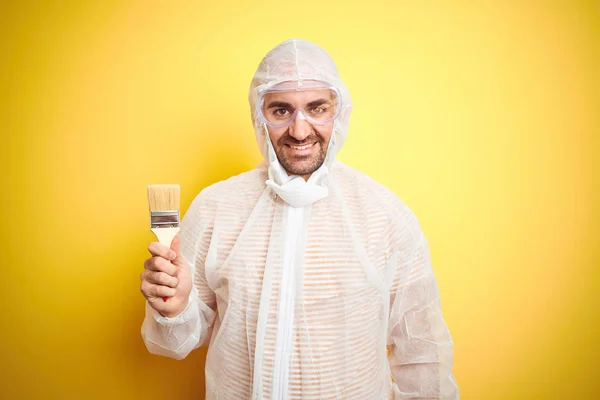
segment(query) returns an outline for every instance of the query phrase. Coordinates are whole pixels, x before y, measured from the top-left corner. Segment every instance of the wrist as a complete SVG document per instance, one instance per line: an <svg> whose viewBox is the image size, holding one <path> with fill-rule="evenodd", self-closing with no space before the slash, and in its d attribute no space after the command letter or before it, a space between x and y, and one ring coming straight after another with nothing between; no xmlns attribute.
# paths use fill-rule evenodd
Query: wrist
<svg viewBox="0 0 600 400"><path fill-rule="evenodd" d="M186 297L182 302L180 307L168 312L167 311L161 312L160 313L162 316L168 319L174 319L181 315L185 312L189 305L189 298Z"/></svg>

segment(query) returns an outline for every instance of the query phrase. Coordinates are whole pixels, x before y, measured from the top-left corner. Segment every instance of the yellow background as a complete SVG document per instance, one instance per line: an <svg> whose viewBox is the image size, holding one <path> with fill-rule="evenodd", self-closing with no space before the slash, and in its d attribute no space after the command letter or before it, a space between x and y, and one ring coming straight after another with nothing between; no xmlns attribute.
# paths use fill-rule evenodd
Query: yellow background
<svg viewBox="0 0 600 400"><path fill-rule="evenodd" d="M444 315L455 342L455 374L463 399L597 399L599 366L599 269L600 3L596 1L397 2L284 2L16 1L0 5L0 171L2 175L0 256L2 285L0 399L202 399L204 394L203 348L179 362L147 354L139 333L144 311L138 282L150 240L146 185L152 183L179 183L182 187L182 212L202 187L254 167L260 159L250 121L246 90L261 58L273 45L295 36L321 44L334 58L354 100L348 140L339 157L394 190L416 214L430 243L432 259L441 290Z"/></svg>

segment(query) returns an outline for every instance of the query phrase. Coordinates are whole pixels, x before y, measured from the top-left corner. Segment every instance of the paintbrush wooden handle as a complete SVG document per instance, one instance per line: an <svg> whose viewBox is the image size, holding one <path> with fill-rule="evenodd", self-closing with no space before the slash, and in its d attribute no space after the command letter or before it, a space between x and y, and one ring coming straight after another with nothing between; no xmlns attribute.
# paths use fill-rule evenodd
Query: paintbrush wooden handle
<svg viewBox="0 0 600 400"><path fill-rule="evenodd" d="M167 228L152 228L151 230L155 235L160 243L170 248L171 245L174 238L181 229L178 227L171 227Z"/></svg>
<svg viewBox="0 0 600 400"><path fill-rule="evenodd" d="M173 240L177 234L180 230L180 227L171 227L167 228L152 228L151 230L155 235L160 243L170 248ZM165 302L168 300L168 297L162 297Z"/></svg>

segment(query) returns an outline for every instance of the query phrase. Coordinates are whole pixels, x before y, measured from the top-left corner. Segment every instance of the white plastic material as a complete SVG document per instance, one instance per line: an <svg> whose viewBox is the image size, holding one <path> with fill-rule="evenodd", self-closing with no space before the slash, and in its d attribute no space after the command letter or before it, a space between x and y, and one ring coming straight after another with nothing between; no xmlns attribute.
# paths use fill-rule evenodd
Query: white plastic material
<svg viewBox="0 0 600 400"><path fill-rule="evenodd" d="M259 65L249 94L257 138L266 162L257 168L206 188L193 201L181 223L181 253L193 267L194 286L188 306L178 317L164 318L147 305L142 332L147 348L153 353L181 359L196 347L209 342L205 371L207 399L358 399L458 399L458 389L452 374L453 342L442 316L438 289L431 263L428 243L413 212L392 192L363 174L336 160L335 155L345 140L351 107L348 91L339 78L334 63L322 49L309 42L291 39L274 48ZM286 80L312 80L327 81L341 91L345 108L337 120L325 163L307 182L297 177L288 177L275 157L264 127L256 119L256 92Z"/></svg>

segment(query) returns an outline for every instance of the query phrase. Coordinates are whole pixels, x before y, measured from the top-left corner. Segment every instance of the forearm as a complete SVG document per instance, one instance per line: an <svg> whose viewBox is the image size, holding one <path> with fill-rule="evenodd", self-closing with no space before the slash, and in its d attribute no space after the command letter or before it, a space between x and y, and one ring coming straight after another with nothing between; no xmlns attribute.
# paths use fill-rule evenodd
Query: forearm
<svg viewBox="0 0 600 400"><path fill-rule="evenodd" d="M164 356L176 359L183 359L193 350L202 345L207 336L208 328L212 323L212 318L214 318L214 312L208 307L203 304L199 304L197 293L194 287L191 294L187 306L183 312L177 316L172 318L168 318L163 316L155 310L146 302L146 314L142 325L141 332L145 345L150 353Z"/></svg>
<svg viewBox="0 0 600 400"><path fill-rule="evenodd" d="M391 367L392 374L394 378L395 392L396 393L395 400L423 400L427 399L446 400L458 400L459 396L457 387L450 371L451 368L441 362L425 362L419 363L399 365L395 365Z"/></svg>
<svg viewBox="0 0 600 400"><path fill-rule="evenodd" d="M391 330L390 341L390 351L388 358L391 372L397 387L397 394L396 399L433 399L454 400L459 398L458 389L452 374L453 354L453 342L442 316L438 301L432 301L420 305L406 311L395 327Z"/></svg>
<svg viewBox="0 0 600 400"><path fill-rule="evenodd" d="M452 374L453 356L453 341L443 317L437 284L433 271L427 267L412 275L414 279L398 286L394 293L390 316L388 339L389 350L388 359L391 372L398 390L397 399L435 399L454 400L459 398L459 391ZM421 259L429 259L427 254Z"/></svg>

